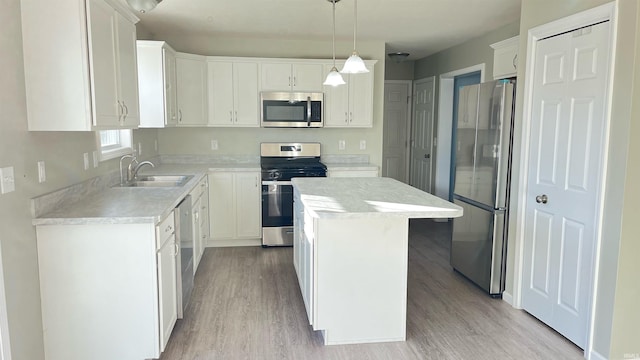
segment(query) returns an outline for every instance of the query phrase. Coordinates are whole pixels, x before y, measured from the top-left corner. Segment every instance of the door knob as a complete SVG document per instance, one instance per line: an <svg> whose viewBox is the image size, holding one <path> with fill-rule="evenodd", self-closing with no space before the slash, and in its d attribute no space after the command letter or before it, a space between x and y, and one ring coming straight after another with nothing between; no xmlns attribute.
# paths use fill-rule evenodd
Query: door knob
<svg viewBox="0 0 640 360"><path fill-rule="evenodd" d="M539 203L546 204L548 202L548 198L547 195L543 194L544 195L540 195L536 196L536 202Z"/></svg>
<svg viewBox="0 0 640 360"><path fill-rule="evenodd" d="M424 157L426 159L430 159L430 154L425 154Z"/></svg>

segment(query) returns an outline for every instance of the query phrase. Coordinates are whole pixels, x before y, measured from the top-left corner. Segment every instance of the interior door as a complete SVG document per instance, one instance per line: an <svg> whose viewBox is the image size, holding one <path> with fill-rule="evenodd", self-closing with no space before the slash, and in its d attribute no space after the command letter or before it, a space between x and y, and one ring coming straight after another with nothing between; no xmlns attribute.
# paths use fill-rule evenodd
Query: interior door
<svg viewBox="0 0 640 360"><path fill-rule="evenodd" d="M414 89L414 113L411 130L411 147L410 180L409 184L417 188L426 192L431 192L432 152L433 132L434 99L435 83L434 78L432 77L422 81L416 81Z"/></svg>
<svg viewBox="0 0 640 360"><path fill-rule="evenodd" d="M382 176L393 178L402 182L407 182L408 168L407 156L409 121L409 111L408 107L410 96L411 83L407 82L399 83L385 82L384 119L383 142L383 161Z"/></svg>
<svg viewBox="0 0 640 360"><path fill-rule="evenodd" d="M528 188L526 196L522 304L524 309L552 327L579 346L585 348L592 291L594 255L599 219L599 199L601 191L606 122L605 107L605 93L608 77L610 25L606 22L539 41L536 46L531 116L530 151L528 162Z"/></svg>

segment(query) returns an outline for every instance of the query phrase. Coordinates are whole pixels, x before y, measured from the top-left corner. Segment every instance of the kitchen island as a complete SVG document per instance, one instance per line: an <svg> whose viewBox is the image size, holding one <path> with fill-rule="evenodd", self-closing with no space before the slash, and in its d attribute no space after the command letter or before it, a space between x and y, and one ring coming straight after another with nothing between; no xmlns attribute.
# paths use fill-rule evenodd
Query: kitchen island
<svg viewBox="0 0 640 360"><path fill-rule="evenodd" d="M406 341L407 275L408 251L408 227L410 218L450 218L462 216L462 209L456 205L390 178L293 178L292 182L294 190L294 263L310 325L322 332L325 345L398 341Z"/></svg>

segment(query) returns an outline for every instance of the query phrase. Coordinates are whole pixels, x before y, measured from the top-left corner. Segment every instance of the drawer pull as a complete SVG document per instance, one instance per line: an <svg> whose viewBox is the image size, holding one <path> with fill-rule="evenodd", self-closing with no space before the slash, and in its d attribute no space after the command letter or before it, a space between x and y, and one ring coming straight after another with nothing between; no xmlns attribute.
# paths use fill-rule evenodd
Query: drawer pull
<svg viewBox="0 0 640 360"><path fill-rule="evenodd" d="M165 233L170 232L173 230L172 226L170 225L166 227L165 232Z"/></svg>

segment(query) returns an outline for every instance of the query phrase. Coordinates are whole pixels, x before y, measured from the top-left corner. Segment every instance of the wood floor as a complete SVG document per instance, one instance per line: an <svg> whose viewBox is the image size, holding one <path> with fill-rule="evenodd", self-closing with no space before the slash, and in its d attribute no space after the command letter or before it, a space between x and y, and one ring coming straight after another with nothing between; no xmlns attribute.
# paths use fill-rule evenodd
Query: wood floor
<svg viewBox="0 0 640 360"><path fill-rule="evenodd" d="M504 301L492 299L449 267L449 225L428 220L412 220L410 227L407 324L407 341L377 344L323 346L320 333L313 331L309 325L292 263L292 249L251 247L237 248L207 248L197 273L192 298L183 320L178 321L161 360L226 359L359 359L450 359L454 360L469 359L583 359L583 351L523 311L514 309Z"/></svg>

